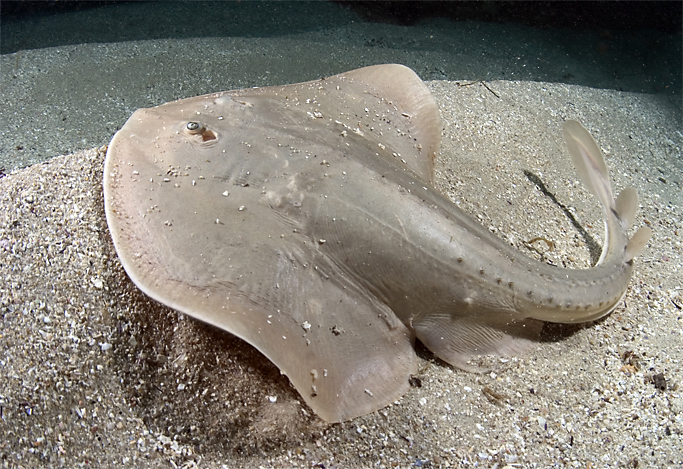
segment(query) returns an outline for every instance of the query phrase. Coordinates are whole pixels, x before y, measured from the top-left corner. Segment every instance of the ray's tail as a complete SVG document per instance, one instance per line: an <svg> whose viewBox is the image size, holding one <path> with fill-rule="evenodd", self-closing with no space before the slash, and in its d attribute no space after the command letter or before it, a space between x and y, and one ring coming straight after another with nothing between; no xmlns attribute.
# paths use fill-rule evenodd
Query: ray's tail
<svg viewBox="0 0 683 469"><path fill-rule="evenodd" d="M578 121L570 120L563 125L563 134L572 160L584 184L599 200L605 211L606 235L598 269L560 269L540 263L528 269L526 261L515 262L515 253L508 254L511 261L505 265L505 275L516 276L515 281L501 282L501 278L489 278L489 284L483 281L466 290L465 296L458 298L458 306L428 313L414 319L411 324L417 338L443 360L465 370L486 371L477 364L469 361L472 357L491 354L500 356L517 354L529 349L540 336L545 322L566 323L586 322L600 318L613 310L625 293L631 277L633 259L643 248L651 236L650 228L642 227L629 240L628 231L635 218L638 202L635 188L626 188L615 198L610 184L607 167L599 147L587 130ZM502 283L507 284L490 296L485 297L486 288L492 290ZM462 278L468 278L469 271L463 270Z"/></svg>

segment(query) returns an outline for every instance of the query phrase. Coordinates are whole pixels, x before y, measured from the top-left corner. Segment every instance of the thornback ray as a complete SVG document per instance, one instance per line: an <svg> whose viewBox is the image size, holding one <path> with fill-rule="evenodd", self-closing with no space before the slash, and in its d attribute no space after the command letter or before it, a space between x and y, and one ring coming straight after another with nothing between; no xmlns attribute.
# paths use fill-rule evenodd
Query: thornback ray
<svg viewBox="0 0 683 469"><path fill-rule="evenodd" d="M410 68L393 64L373 66L301 84L229 91L175 101L153 108L137 110L113 138L106 156L103 183L106 215L115 248L128 275L143 292L165 305L230 332L252 344L285 373L309 406L325 421L342 421L377 410L403 395L418 365L412 342L417 338L443 360L467 370L469 358L484 354L512 354L524 351L537 339L544 321L567 323L589 321L609 313L621 299L630 281L634 258L650 237L642 231L629 243L627 231L636 211L637 197L632 190L614 201L604 160L590 134L576 121L567 121L563 134L581 177L606 209L608 235L601 265L585 270L562 269L528 259L464 213L432 186L434 160L439 149L441 130L438 108L427 87Z"/></svg>

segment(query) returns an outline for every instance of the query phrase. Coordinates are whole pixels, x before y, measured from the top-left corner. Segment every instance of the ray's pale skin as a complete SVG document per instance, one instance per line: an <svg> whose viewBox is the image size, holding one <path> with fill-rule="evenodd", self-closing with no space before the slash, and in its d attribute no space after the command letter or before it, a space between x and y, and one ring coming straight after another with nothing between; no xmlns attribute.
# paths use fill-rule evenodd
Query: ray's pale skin
<svg viewBox="0 0 683 469"><path fill-rule="evenodd" d="M632 188L613 198L604 159L590 134L576 121L566 121L563 131L570 155L583 181L606 209L607 240L599 266L584 270L562 269L528 259L460 210L432 186L433 164L440 145L441 126L437 107L428 89L412 70L400 65L379 65L300 84L224 92L177 101L136 111L111 141L105 162L104 193L107 219L116 250L128 275L145 294L179 311L233 333L255 346L286 374L307 403L321 418L335 423L380 409L406 392L410 374L416 373L415 337L447 363L466 369L469 358L484 354L507 355L522 352L537 339L544 321L566 323L590 321L609 313L624 295L632 274L633 259L650 238L649 228L641 228L630 240L627 231L634 218L638 199Z"/></svg>

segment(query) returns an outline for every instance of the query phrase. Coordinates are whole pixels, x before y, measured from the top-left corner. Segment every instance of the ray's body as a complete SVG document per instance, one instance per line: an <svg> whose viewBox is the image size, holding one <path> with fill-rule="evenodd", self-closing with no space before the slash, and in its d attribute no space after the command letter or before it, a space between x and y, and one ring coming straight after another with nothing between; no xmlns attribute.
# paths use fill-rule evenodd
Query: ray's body
<svg viewBox="0 0 683 469"><path fill-rule="evenodd" d="M565 124L565 138L581 177L606 208L608 239L600 266L585 270L561 269L528 259L464 213L431 186L433 162L439 147L441 131L438 110L428 89L411 70L399 65L384 65L357 70L321 80L288 86L233 91L187 99L136 112L112 140L106 162L104 188L107 217L116 249L128 274L144 292L165 304L238 335L258 348L286 373L308 404L327 421L345 420L378 409L404 394L417 363L411 341L416 337L445 361L464 368L469 357L480 354L509 354L524 350L539 333L542 322L586 322L609 313L622 297L630 281L633 258L650 235L643 230L629 243L627 231L637 207L635 192L627 189L615 202L601 155L590 135L574 120Z"/></svg>

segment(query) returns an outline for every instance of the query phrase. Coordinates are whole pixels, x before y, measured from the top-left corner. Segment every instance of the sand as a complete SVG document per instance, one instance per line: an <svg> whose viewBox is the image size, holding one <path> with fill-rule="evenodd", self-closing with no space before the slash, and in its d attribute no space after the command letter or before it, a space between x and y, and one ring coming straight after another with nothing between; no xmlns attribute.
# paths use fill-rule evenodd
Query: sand
<svg viewBox="0 0 683 469"><path fill-rule="evenodd" d="M606 154L616 190L632 184L642 199L635 226L650 225L655 235L637 261L634 278L624 300L611 315L595 323L576 327L552 327L534 350L523 356L499 360L491 374L474 374L453 369L419 347L420 369L405 397L380 411L340 424L328 425L312 414L278 370L249 345L222 332L189 319L144 297L126 276L114 252L104 216L101 183L104 148L85 150L19 170L0 178L0 303L3 319L0 328L0 464L4 467L137 467L142 468L333 467L679 467L683 462L683 268L681 238L683 227L683 143L680 108L663 104L656 96L550 83L501 81L477 82L429 82L443 115L443 144L437 167L437 186L486 226L534 258L563 267L589 267L599 249L603 234L600 206L578 182L561 140L562 119L577 118L591 131ZM522 241L540 236L555 242L554 250L538 242L530 248Z"/></svg>

